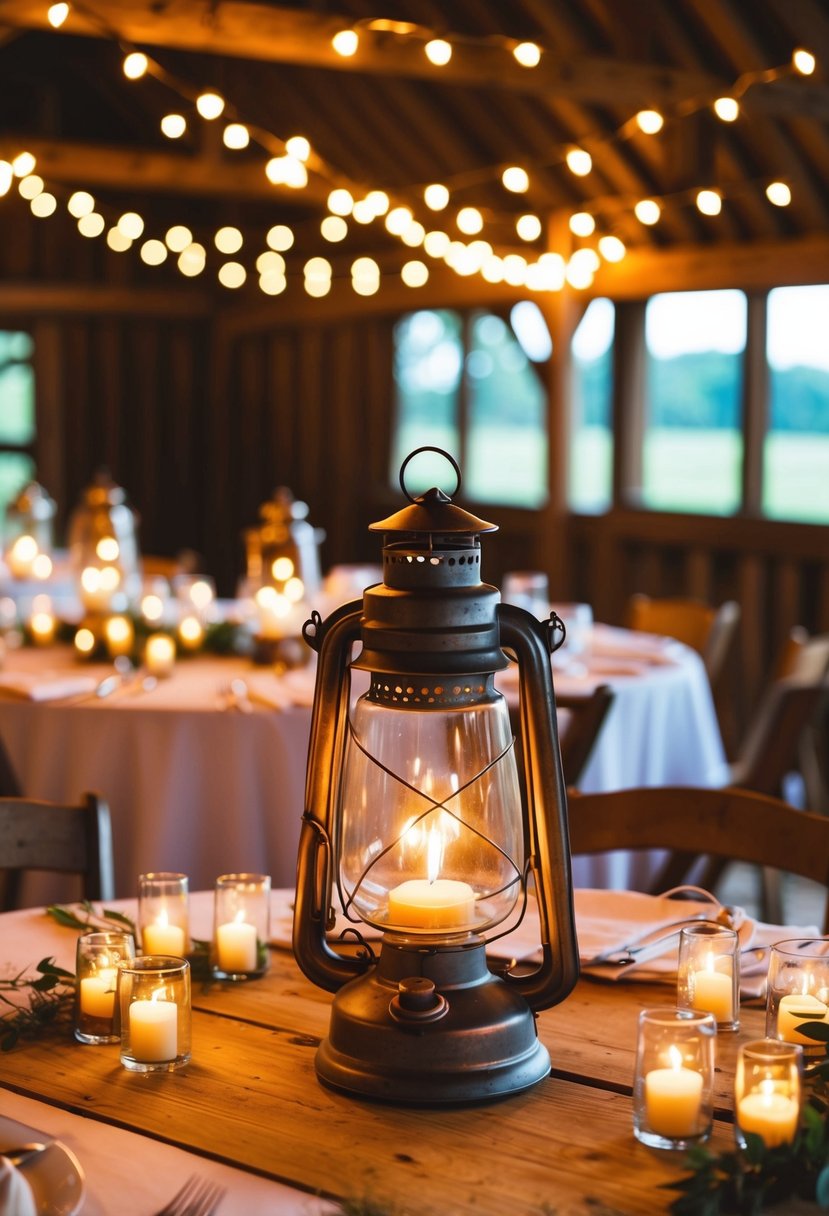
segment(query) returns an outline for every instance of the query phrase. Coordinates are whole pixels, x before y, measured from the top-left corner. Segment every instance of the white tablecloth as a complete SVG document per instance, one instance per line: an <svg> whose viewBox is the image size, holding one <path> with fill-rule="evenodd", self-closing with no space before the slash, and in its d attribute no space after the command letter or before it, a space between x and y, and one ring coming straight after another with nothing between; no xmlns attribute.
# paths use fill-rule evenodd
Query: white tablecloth
<svg viewBox="0 0 829 1216"><path fill-rule="evenodd" d="M163 869L187 872L193 888L211 888L217 874L245 869L270 873L275 886L293 886L302 809L314 669L291 673L284 681L242 659L199 657L178 662L174 675L147 692L126 687L106 699L75 704L31 701L0 695L0 735L27 796L73 802L86 790L99 791L108 800L113 818L117 895L132 896L140 872ZM718 785L725 781L725 758L707 678L700 657L686 647L599 626L593 632L594 644L585 668L555 671L556 690L585 692L598 682L610 682L616 695L581 783L585 790L676 784ZM10 651L4 672L37 672L42 676L105 675L105 666L79 667L63 649ZM625 887L643 881L647 871L632 865L629 855L575 860L576 885ZM274 700L303 702L275 710L258 703L247 712L222 707L221 690L236 676ZM32 903L72 897L51 880L26 889Z"/></svg>

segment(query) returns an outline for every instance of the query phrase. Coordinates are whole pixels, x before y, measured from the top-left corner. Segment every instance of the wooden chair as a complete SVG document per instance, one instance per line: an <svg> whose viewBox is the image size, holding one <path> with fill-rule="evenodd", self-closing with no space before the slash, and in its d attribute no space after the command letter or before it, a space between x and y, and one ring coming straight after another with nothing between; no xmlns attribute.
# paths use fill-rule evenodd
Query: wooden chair
<svg viewBox="0 0 829 1216"><path fill-rule="evenodd" d="M87 792L79 805L66 805L23 798L0 797L0 867L5 879L0 910L7 911L20 905L20 892L24 873L30 869L80 875L83 899L110 900L114 897L114 875L111 824L108 805L95 794Z"/></svg>
<svg viewBox="0 0 829 1216"><path fill-rule="evenodd" d="M0 797L21 797L22 791L17 776L2 739L0 739Z"/></svg>
<svg viewBox="0 0 829 1216"><path fill-rule="evenodd" d="M829 818L801 811L782 801L750 790L732 788L651 787L600 793L568 792L571 850L574 855L603 852L614 849L669 849L680 855L697 855L701 848L725 862L737 860L765 867L770 866L822 884L828 891L822 931L829 932ZM662 869L650 887L654 893L668 889L677 882L677 874Z"/></svg>
<svg viewBox="0 0 829 1216"><path fill-rule="evenodd" d="M598 685L589 695L564 694L556 693L556 709L567 711L569 718L566 728L560 735L560 748L566 784L576 787L591 755L615 695L611 685Z"/></svg>
<svg viewBox="0 0 829 1216"><path fill-rule="evenodd" d="M736 601L726 601L717 608L698 600L682 598L654 598L636 593L628 602L627 625L632 630L649 632L674 638L688 645L702 656L712 689L717 691L735 640L740 618L740 608Z"/></svg>

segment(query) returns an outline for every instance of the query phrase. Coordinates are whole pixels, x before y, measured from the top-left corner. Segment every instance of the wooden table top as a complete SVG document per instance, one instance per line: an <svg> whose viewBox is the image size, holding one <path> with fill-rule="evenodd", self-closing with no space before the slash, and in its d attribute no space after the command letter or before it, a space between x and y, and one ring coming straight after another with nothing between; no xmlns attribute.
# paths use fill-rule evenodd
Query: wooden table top
<svg viewBox="0 0 829 1216"><path fill-rule="evenodd" d="M397 1107L350 1098L322 1087L314 1073L314 1053L328 1026L330 996L304 980L289 952L274 950L269 975L246 984L193 986L193 1061L181 1072L139 1076L120 1067L117 1047L85 1047L76 1043L32 1042L0 1058L0 1081L12 1090L112 1124L134 1130L319 1195L343 1199L369 1199L391 1216L506 1216L651 1214L667 1210L676 1193L657 1189L686 1173L682 1155L647 1149L633 1138L631 1092L638 1010L672 1003L672 989L631 982L601 984L583 979L566 1002L538 1016L539 1035L552 1056L553 1074L529 1091L495 1103L449 1109ZM712 1146L730 1148L733 1071L738 1043L764 1035L762 1009L742 1007L740 1032L718 1035L715 1131Z"/></svg>

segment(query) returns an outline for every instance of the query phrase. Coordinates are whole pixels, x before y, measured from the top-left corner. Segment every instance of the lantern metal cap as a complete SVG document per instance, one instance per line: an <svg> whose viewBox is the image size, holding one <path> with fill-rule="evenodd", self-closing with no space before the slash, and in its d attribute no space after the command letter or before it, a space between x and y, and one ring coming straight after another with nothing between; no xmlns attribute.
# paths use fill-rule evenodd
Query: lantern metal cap
<svg viewBox="0 0 829 1216"><path fill-rule="evenodd" d="M390 533L435 533L444 535L457 534L478 534L498 531L498 527L454 505L449 497L437 487L433 487L412 501L410 505L383 520L369 525L368 531Z"/></svg>
<svg viewBox="0 0 829 1216"><path fill-rule="evenodd" d="M22 487L8 505L7 510L9 514L27 515L36 520L48 520L54 516L56 509L55 502L42 485L35 480L31 480Z"/></svg>

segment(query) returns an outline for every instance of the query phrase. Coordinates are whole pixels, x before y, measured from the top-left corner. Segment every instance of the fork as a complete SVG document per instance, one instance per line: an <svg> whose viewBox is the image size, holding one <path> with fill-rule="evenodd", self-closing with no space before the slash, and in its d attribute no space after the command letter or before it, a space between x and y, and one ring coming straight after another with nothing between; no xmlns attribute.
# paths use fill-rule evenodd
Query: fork
<svg viewBox="0 0 829 1216"><path fill-rule="evenodd" d="M158 1211L154 1216L212 1216L225 1193L225 1189L218 1184L206 1179L201 1179L194 1175L189 1177L167 1205Z"/></svg>

